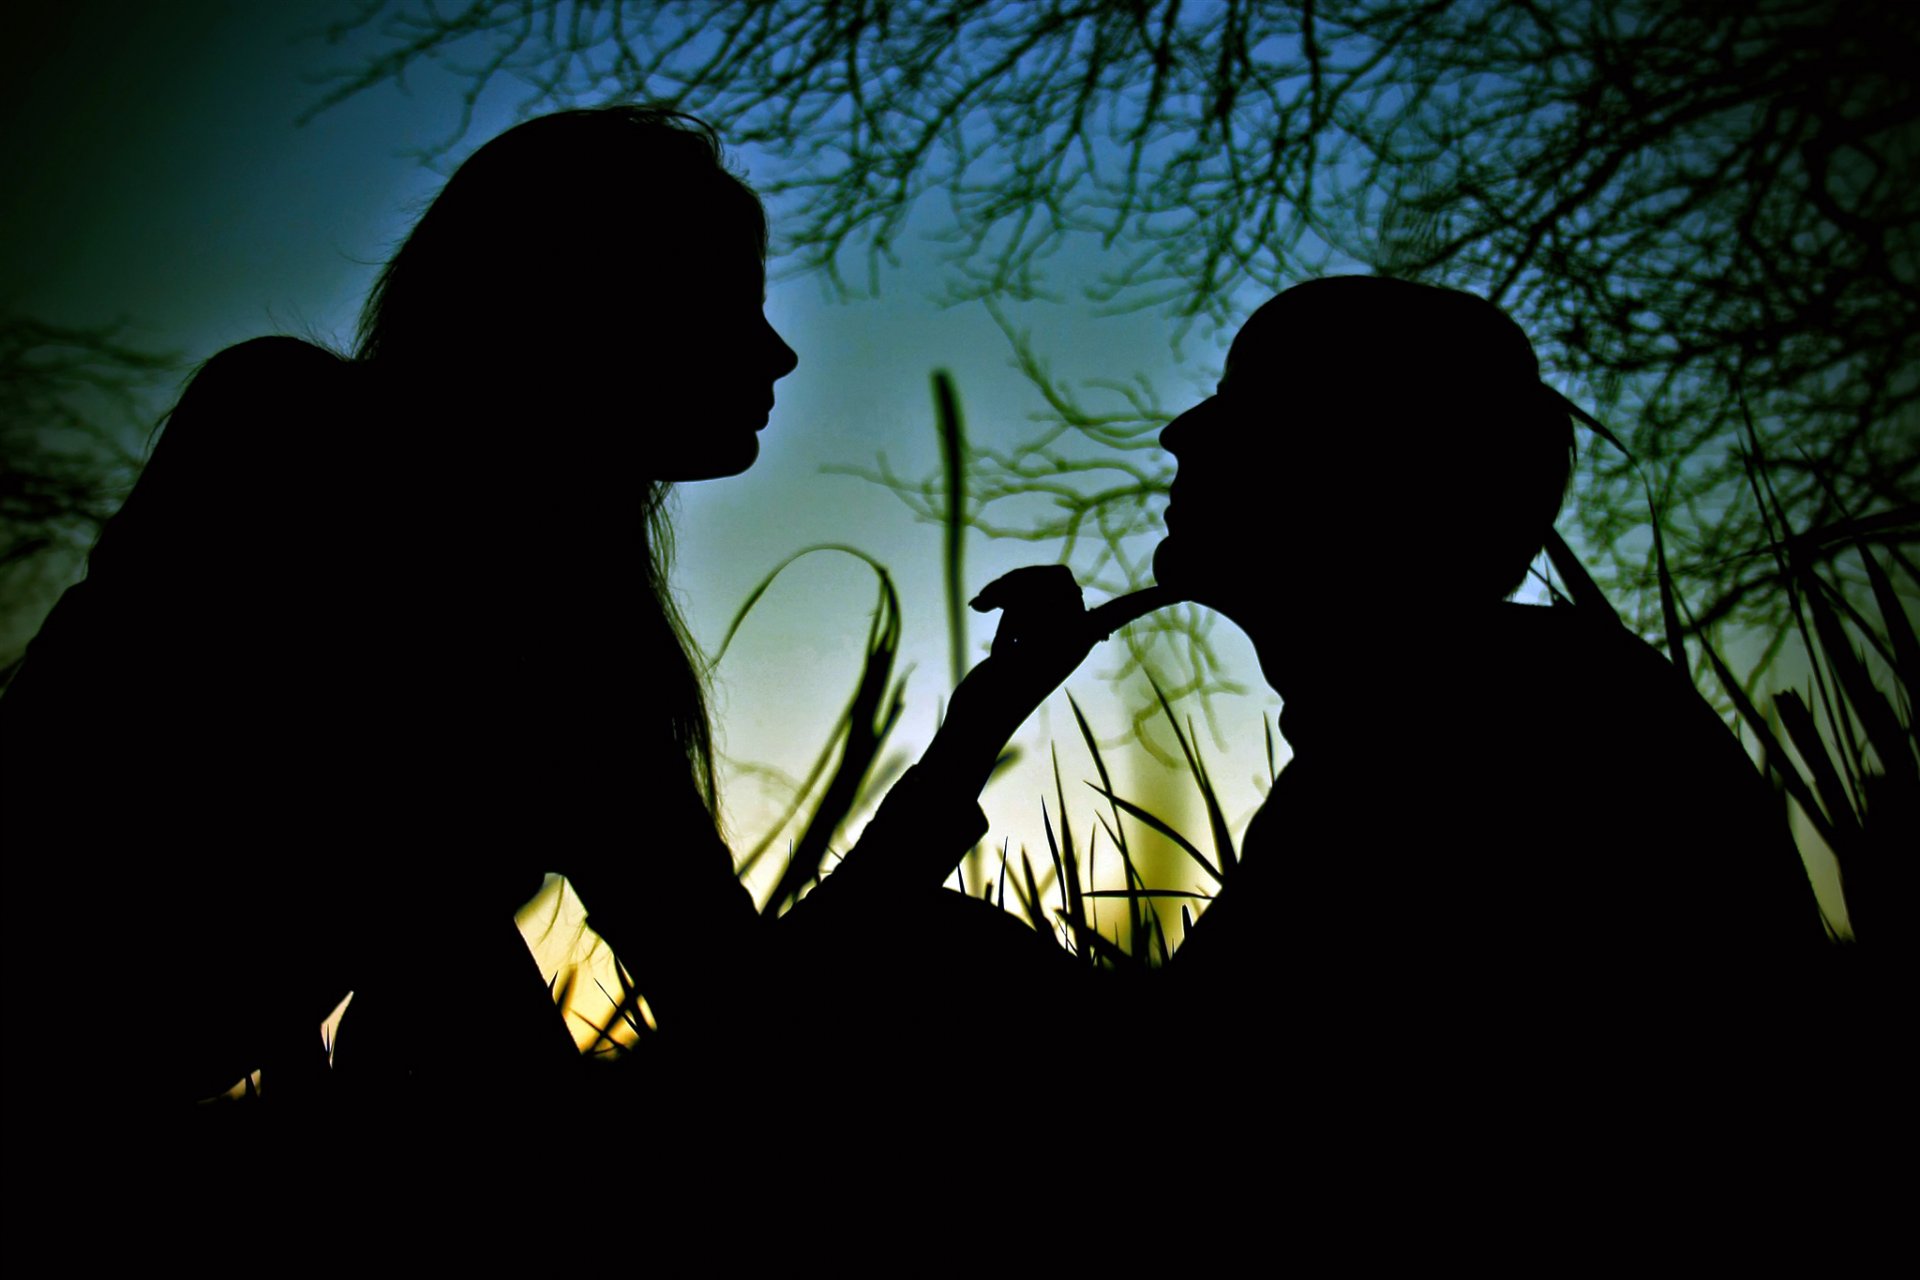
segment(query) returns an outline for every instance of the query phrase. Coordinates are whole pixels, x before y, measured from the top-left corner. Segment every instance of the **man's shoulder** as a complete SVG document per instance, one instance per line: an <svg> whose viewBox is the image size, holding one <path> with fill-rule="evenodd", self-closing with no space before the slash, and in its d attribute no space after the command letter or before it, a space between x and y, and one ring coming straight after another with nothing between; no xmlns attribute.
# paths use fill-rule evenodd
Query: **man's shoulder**
<svg viewBox="0 0 1920 1280"><path fill-rule="evenodd" d="M1696 723L1703 714L1712 720L1712 710L1685 670L1613 616L1597 616L1581 607L1507 605L1494 618L1491 651L1500 668L1528 678L1560 706L1582 705L1596 715L1617 719L1628 714L1680 715ZM1638 733L1654 732L1653 724L1642 724Z"/></svg>

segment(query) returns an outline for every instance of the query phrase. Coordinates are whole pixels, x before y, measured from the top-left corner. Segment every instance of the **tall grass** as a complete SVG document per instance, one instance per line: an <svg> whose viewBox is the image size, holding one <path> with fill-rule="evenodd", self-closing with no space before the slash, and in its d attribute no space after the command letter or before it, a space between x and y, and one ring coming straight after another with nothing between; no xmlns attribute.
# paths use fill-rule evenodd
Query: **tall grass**
<svg viewBox="0 0 1920 1280"><path fill-rule="evenodd" d="M1747 445L1744 460L1750 490L1763 515L1769 546L1810 668L1807 688L1780 690L1763 711L1713 648L1702 644L1703 654L1743 724L1761 746L1761 767L1791 801L1838 862L1852 937L1864 948L1879 953L1911 950L1915 924L1914 863L1920 856L1920 730L1914 719L1914 699L1920 688L1920 645L1909 608L1891 573L1900 571L1910 593L1920 586L1920 572L1893 536L1877 546L1831 490L1830 499L1843 516L1839 544L1856 559L1874 605L1871 613L1854 603L1837 577L1842 558L1831 554L1830 533L1794 531L1772 486L1756 429L1743 404ZM1657 542L1662 603L1671 618L1684 612Z"/></svg>
<svg viewBox="0 0 1920 1280"><path fill-rule="evenodd" d="M1813 534L1795 532L1769 487L1756 433L1749 426L1747 466L1752 495L1766 516L1769 543L1809 664L1809 684L1764 698L1742 683L1709 635L1697 626L1669 571L1661 514L1647 494L1664 646L1706 696L1715 688L1733 704L1732 733L1743 729L1757 748L1755 763L1840 862L1851 935L1875 951L1910 946L1915 912L1912 865L1920 849L1920 745L1913 714L1920 646L1911 615L1920 575L1901 545L1914 537L1910 526L1850 517ZM1171 734L1204 829L1184 832L1168 811L1122 794L1094 727L1077 700L1066 698L1094 776L1072 788L1054 749L1051 796L1035 798L1036 843L1003 836L989 864L958 871L957 887L995 902L1093 967L1159 966L1178 950L1160 908L1177 904L1185 928L1239 865L1235 836L1191 722L1184 722L1160 684L1148 677L1159 712ZM778 829L786 829L808 796L817 797L766 910L781 911L822 871L832 841L870 797L873 757L899 714L903 691L890 679L901 625L889 575L872 557L841 547L871 564L881 584L866 660L847 708ZM934 376L936 423L945 462L943 582L955 679L965 667L964 561L965 437L951 379ZM1545 546L1561 602L1626 624L1573 551L1555 532ZM1192 875L1154 884L1142 873L1137 842L1144 832L1166 843L1185 863ZM1833 539L1846 539L1872 605L1839 577ZM1263 720L1268 784L1279 775L1271 726ZM741 859L744 874L769 851L765 836ZM789 559L767 577L734 620L737 625ZM836 760L832 783L817 784Z"/></svg>
<svg viewBox="0 0 1920 1280"><path fill-rule="evenodd" d="M1749 687L1693 618L1670 573L1659 511L1649 502L1664 644L1671 659L1732 704L1732 732L1744 731L1755 747L1755 764L1783 796L1782 822L1795 810L1840 863L1850 935L1867 951L1910 950L1915 925L1914 860L1920 853L1920 740L1912 710L1920 678L1920 641L1912 617L1920 573L1904 549L1916 536L1911 524L1845 517L1816 531L1795 531L1769 485L1757 435L1749 425L1746 463L1751 493L1765 515L1769 545L1809 665L1806 685L1766 696ZM1196 734L1157 681L1148 680L1203 826L1188 832L1166 806L1122 794L1109 755L1080 703L1066 699L1093 775L1074 783L1053 750L1051 796L1034 798L1034 841L1004 835L990 855L963 862L956 884L1027 921L1090 967L1132 968L1167 964L1180 942L1162 913L1176 906L1184 929L1240 865L1233 828ZM825 544L794 553L765 576L737 611L713 660L723 659L740 627L778 577L800 557L829 551L857 557L875 574L876 595L861 665L844 709L784 812L738 858L743 878L773 861L779 868L762 908L769 916L787 910L831 865L835 848L888 781L880 756L905 707L904 679L896 676L903 622L893 577L883 563L854 547ZM967 659L964 570L965 439L957 395L945 375L935 375L936 424L947 469L942 567L949 643L957 679ZM641 990L616 960L607 976L583 983L570 968L555 976L555 998L587 1032L582 1046L601 1056L621 1056L654 1026ZM1545 549L1564 603L1621 619L1565 540L1553 533ZM1165 842L1192 874L1155 883L1143 869L1142 835ZM1279 773L1271 725L1262 721L1269 784ZM1841 577L1846 564L1857 564L1857 581Z"/></svg>
<svg viewBox="0 0 1920 1280"><path fill-rule="evenodd" d="M1744 730L1757 747L1753 763L1782 796L1781 818L1808 858L1817 854L1792 830L1795 810L1840 866L1846 930L1829 921L1830 934L1875 955L1911 951L1920 904L1913 868L1920 857L1920 731L1913 710L1920 679L1920 636L1914 624L1920 572L1906 550L1920 534L1911 512L1896 518L1856 515L1828 491L1841 519L1812 530L1794 530L1770 484L1758 436L1749 417L1745 462L1750 488L1768 531L1764 553L1774 558L1808 665L1807 686L1762 697L1740 679L1713 640L1694 620L1669 569L1661 514L1648 492L1649 517L1664 644L1671 659L1690 675L1704 700L1716 689L1733 704L1732 734ZM1100 779L1091 785L1114 816L1099 826L1126 861L1124 888L1094 889L1090 872L1061 867L1057 902L1043 909L1066 922L1056 935L1068 946L1089 945L1110 960L1113 947L1098 936L1087 903L1117 896L1132 905L1149 898L1181 897L1202 908L1208 892L1141 884L1125 855L1123 814L1167 839L1215 887L1225 882L1234 867L1233 841L1191 729L1186 734L1157 683L1155 693L1186 763L1194 794L1206 816L1214 856L1158 814L1118 794L1086 717L1075 703L1074 714ZM1626 623L1558 533L1550 533L1545 553L1564 585L1561 602ZM1171 954L1163 934L1142 934L1135 917L1129 936L1150 938L1136 953L1144 963L1163 963ZM1041 905L1021 900L1018 908L1038 927L1045 925ZM1264 726L1270 781L1277 777L1271 729ZM1068 830L1064 791L1055 788L1062 832ZM1856 580L1841 576L1849 560L1859 566ZM1588 425L1612 442L1604 427L1581 415ZM1063 841L1057 851L1062 860L1075 850ZM1052 850L1052 818L1042 812Z"/></svg>
<svg viewBox="0 0 1920 1280"><path fill-rule="evenodd" d="M936 426L940 441L944 484L943 521L943 583L948 627L951 685L957 686L969 668L964 560L965 537L969 522L966 487L967 477L965 429L959 399L950 374L941 369L932 375Z"/></svg>

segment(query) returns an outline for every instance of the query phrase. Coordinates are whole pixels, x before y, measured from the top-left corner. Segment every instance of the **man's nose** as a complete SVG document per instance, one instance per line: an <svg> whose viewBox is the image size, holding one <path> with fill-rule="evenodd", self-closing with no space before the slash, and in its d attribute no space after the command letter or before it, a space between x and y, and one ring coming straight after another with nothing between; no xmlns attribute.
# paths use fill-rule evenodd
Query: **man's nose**
<svg viewBox="0 0 1920 1280"><path fill-rule="evenodd" d="M1173 456L1178 457L1181 450L1187 443L1194 429L1196 419L1204 407L1206 401L1178 416L1164 427L1159 436L1160 446Z"/></svg>

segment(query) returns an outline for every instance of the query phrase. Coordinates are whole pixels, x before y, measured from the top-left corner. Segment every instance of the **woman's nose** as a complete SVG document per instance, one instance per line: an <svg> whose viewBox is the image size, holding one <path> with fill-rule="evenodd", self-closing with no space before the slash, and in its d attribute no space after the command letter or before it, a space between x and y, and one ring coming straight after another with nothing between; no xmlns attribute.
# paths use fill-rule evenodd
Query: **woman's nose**
<svg viewBox="0 0 1920 1280"><path fill-rule="evenodd" d="M793 372L798 363L797 353L788 345L769 322L766 326L767 337L770 341L769 352L773 379L778 380Z"/></svg>

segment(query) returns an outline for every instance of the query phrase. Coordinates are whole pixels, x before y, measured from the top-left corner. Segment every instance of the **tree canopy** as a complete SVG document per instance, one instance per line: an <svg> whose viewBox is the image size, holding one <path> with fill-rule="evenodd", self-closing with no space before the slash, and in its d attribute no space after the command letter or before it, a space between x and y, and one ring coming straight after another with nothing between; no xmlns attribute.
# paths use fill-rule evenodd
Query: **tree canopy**
<svg viewBox="0 0 1920 1280"><path fill-rule="evenodd" d="M127 341L116 327L66 327L19 314L0 314L0 483L0 601L10 616L0 620L0 685L11 672L42 611L66 582L130 487L141 461L129 441L139 437L157 379L176 365L173 356L148 350Z"/></svg>
<svg viewBox="0 0 1920 1280"><path fill-rule="evenodd" d="M1652 582L1644 530L1650 496L1702 625L1727 617L1778 621L1777 572L1745 462L1758 456L1804 546L1817 553L1862 527L1885 541L1914 537L1920 191L1909 179L1920 132L1920 17L1907 7L1770 0L1754 3L1420 0L979 3L966 0L678 0L478 0L456 5L376 0L331 33L377 31L381 53L333 75L315 110L433 62L461 76L470 113L484 92L515 82L522 110L640 97L702 115L730 141L778 159L770 194L785 255L842 283L857 262L877 270L926 196L944 197L953 285L959 294L1021 299L1049 286L1045 259L1070 236L1097 236L1115 266L1079 287L1107 304L1164 308L1179 324L1227 322L1263 295L1329 269L1371 270L1473 288L1513 311L1536 341L1555 379L1612 423L1638 460L1589 449L1577 507L1580 539L1627 594ZM987 480L1017 485L1019 474L982 457ZM1470 430L1459 407L1443 407L1435 421Z"/></svg>

